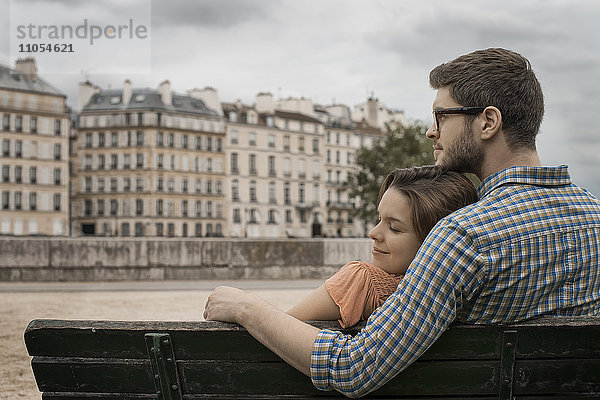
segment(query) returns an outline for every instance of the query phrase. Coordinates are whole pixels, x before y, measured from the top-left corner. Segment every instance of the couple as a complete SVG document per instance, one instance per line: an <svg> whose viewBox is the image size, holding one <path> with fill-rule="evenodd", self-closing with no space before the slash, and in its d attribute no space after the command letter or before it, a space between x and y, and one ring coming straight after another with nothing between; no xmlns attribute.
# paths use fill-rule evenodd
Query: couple
<svg viewBox="0 0 600 400"><path fill-rule="evenodd" d="M600 201L587 191L572 184L566 166L543 167L537 155L535 140L544 112L543 94L529 61L517 53L502 49L488 49L473 52L434 68L429 75L430 85L438 91L433 104L433 123L426 134L432 140L437 167L453 171L474 173L483 181L477 190L478 200L471 205L468 193L463 200L465 207L441 219L423 239L418 229L427 229L415 208L429 200L429 195L415 203L404 189L406 185L394 185L391 177L378 204L381 221L370 233L374 242L373 263L398 282L397 287L380 307L371 297L354 314L371 313L364 329L354 337L313 327L290 315L296 313L302 319L302 310L281 311L253 294L229 287L218 287L209 298L204 313L206 319L240 323L257 339L294 367L309 376L316 387L323 390L336 390L350 397L358 397L377 389L421 356L454 321L477 324L508 324L544 315L566 316L600 315ZM322 305L330 297L341 312L333 317L344 321L343 305L335 303L335 285L326 284L317 300ZM397 239L398 234L406 237L398 254L416 253L413 259L391 259L397 248L389 245ZM448 188L434 179L431 185L438 186L437 193L452 196ZM436 171L439 176L454 176L458 174Z"/></svg>

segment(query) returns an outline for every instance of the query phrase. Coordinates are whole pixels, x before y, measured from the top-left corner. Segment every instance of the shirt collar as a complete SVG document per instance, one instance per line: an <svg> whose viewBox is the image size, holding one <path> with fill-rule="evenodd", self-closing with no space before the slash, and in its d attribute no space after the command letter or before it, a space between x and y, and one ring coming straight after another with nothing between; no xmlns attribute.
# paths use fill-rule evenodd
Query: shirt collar
<svg viewBox="0 0 600 400"><path fill-rule="evenodd" d="M515 166L504 169L493 174L484 179L478 189L479 200L483 198L501 185L512 183L533 185L538 186L561 186L571 184L570 176L566 165L561 165L557 167L543 167Z"/></svg>

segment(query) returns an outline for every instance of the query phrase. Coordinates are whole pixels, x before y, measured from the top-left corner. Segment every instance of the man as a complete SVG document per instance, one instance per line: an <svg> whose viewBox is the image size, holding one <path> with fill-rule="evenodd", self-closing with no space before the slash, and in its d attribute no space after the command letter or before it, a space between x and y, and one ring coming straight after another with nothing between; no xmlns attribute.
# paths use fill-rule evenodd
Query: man
<svg viewBox="0 0 600 400"><path fill-rule="evenodd" d="M528 61L519 54L503 49L488 49L474 52L437 67L430 74L430 84L438 92L433 104L434 122L426 134L433 142L436 164L452 169L476 174L482 181L479 191L479 201L442 219L427 237L394 294L371 315L365 327L354 339L332 331L320 331L291 317L254 295L231 288L216 288L205 308L205 318L240 323L255 337L296 368L310 376L316 387L323 390L335 389L351 397L362 396L378 388L421 356L453 321L481 324L511 323L545 315L600 315L600 202L588 192L572 184L566 166L542 167L536 151L535 140L543 115L544 106L541 88Z"/></svg>

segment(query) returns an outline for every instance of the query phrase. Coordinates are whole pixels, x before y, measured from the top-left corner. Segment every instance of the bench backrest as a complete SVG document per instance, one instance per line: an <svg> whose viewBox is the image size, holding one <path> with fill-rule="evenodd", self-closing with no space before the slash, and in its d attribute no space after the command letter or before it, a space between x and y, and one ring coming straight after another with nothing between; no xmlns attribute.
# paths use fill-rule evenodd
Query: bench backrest
<svg viewBox="0 0 600 400"><path fill-rule="evenodd" d="M239 325L214 322L150 322L33 320L25 330L25 343L32 358L32 368L43 399L199 399L288 398L342 397L336 393L321 392L315 389L308 378L288 365L252 337ZM367 398L413 398L417 396L490 399L565 397L600 397L600 317L579 317L575 318L546 318L511 326L452 325L420 359ZM337 323L314 322L317 327L341 330ZM349 329L346 333L355 334L356 330Z"/></svg>

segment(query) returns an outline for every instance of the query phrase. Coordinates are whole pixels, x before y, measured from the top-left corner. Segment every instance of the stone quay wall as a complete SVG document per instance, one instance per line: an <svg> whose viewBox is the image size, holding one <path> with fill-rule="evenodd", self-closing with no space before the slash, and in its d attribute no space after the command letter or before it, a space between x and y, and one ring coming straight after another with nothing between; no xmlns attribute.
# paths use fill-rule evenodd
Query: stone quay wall
<svg viewBox="0 0 600 400"><path fill-rule="evenodd" d="M0 241L0 281L108 281L131 280L187 280L210 279L320 279L329 277L349 260L371 260L371 239L228 239L196 238L192 239L170 238L51 238L29 237L2 237Z"/></svg>

